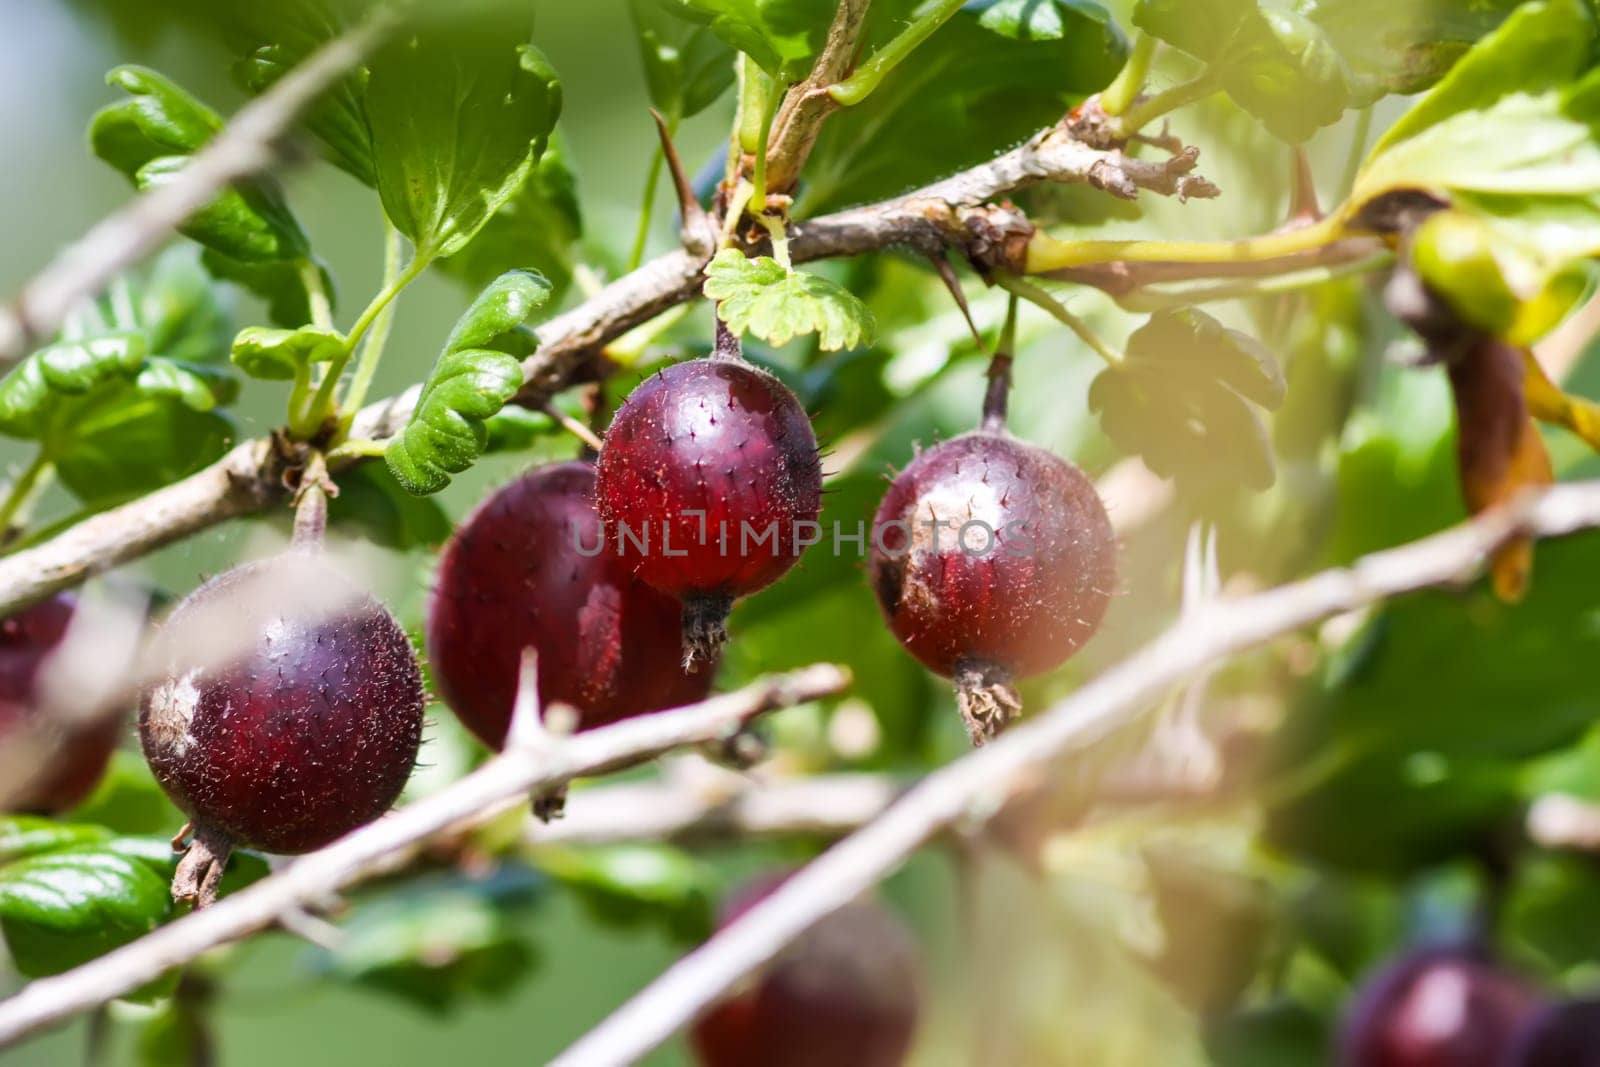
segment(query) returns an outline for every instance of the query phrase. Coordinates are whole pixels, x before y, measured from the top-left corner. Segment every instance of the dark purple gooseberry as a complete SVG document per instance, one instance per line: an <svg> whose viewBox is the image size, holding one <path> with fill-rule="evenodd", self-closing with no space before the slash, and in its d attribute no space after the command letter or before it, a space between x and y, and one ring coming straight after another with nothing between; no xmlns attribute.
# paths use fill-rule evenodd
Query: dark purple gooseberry
<svg viewBox="0 0 1600 1067"><path fill-rule="evenodd" d="M821 498L821 467L813 428L795 395L776 378L738 358L711 358L678 363L642 383L619 408L606 434L597 472L597 507L618 555L649 585L684 602L684 646L688 659L709 658L725 639L724 623L734 600L771 584L789 570L815 536Z"/></svg>
<svg viewBox="0 0 1600 1067"><path fill-rule="evenodd" d="M1600 1000L1591 998L1556 1002L1535 1013L1520 1029L1503 1067L1600 1067Z"/></svg>
<svg viewBox="0 0 1600 1067"><path fill-rule="evenodd" d="M37 688L41 669L52 652L60 645L76 610L76 598L65 592L46 599L0 621L0 753L4 753L13 739L27 739L37 727ZM57 739L47 765L34 770L17 788L9 785L3 790L11 810L41 814L58 814L79 805L100 781L123 728L121 717L78 731L71 736Z"/></svg>
<svg viewBox="0 0 1600 1067"><path fill-rule="evenodd" d="M406 634L381 605L346 582L330 560L316 549L296 548L270 559L237 567L201 586L175 608L159 633L156 648L165 676L143 694L139 720L140 738L153 772L174 802L193 822L195 839L174 883L174 894L208 900L230 848L238 843L273 853L297 854L318 848L385 813L399 796L413 768L419 744L424 700L419 664Z"/></svg>
<svg viewBox="0 0 1600 1067"><path fill-rule="evenodd" d="M1343 1067L1504 1067L1516 1033L1540 1009L1540 996L1532 986L1474 949L1448 947L1419 950L1405 955L1363 983L1344 1019L1338 1063Z"/></svg>
<svg viewBox="0 0 1600 1067"><path fill-rule="evenodd" d="M906 1061L915 1034L921 1003L921 960L912 936L890 911L865 899L846 906L814 924L743 989L718 1003L697 1021L690 1036L700 1067L898 1067ZM733 896L718 926L726 927L776 889L787 876L763 878Z"/></svg>
<svg viewBox="0 0 1600 1067"><path fill-rule="evenodd" d="M931 670L956 680L969 730L979 745L999 731L1019 708L1011 681L1051 670L1066 660L1097 631L1114 590L1117 543L1106 511L1092 483L1079 469L1052 454L999 432L979 431L957 437L919 454L893 481L874 519L871 581L888 624L902 644Z"/></svg>
<svg viewBox="0 0 1600 1067"><path fill-rule="evenodd" d="M645 585L605 545L594 507L595 470L587 463L574 461L533 469L492 494L459 528L442 556L430 604L427 637L429 658L440 694L473 733L493 749L504 746L525 647L537 650L538 688L542 706L559 701L577 710L582 730L607 724L627 716L693 702L707 696L715 669L709 664L686 674L680 651L682 609L678 601Z"/></svg>

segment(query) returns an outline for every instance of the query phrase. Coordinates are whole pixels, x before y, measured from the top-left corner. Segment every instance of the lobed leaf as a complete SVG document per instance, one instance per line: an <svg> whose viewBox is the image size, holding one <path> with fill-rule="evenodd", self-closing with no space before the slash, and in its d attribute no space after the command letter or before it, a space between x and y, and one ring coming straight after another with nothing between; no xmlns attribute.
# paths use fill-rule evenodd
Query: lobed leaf
<svg viewBox="0 0 1600 1067"><path fill-rule="evenodd" d="M438 267L464 283L476 293L510 270L524 268L535 270L551 282L553 299L558 299L570 282L573 269L572 251L582 234L582 218L576 191L576 179L566 163L567 151L557 130L520 189L495 212L466 246Z"/></svg>
<svg viewBox="0 0 1600 1067"><path fill-rule="evenodd" d="M414 33L398 35L373 57L366 95L366 113L371 131L378 188L389 220L413 242L420 258L448 257L461 250L526 180L554 128L561 109L560 83L544 56L526 42L531 29L525 16L497 9L491 14L473 12L423 20Z"/></svg>
<svg viewBox="0 0 1600 1067"><path fill-rule="evenodd" d="M746 54L768 73L783 80L794 81L803 76L821 45L834 12L833 0L659 0L662 7L681 18L702 24L731 47Z"/></svg>
<svg viewBox="0 0 1600 1067"><path fill-rule="evenodd" d="M236 398L237 380L213 363L224 351L228 324L192 254L177 250L157 261L145 278L119 278L104 299L75 308L57 342L28 356L0 382L0 434L37 442L44 458L53 464L60 481L90 508L109 506L174 481L213 461L233 443L233 422L218 410Z"/></svg>
<svg viewBox="0 0 1600 1067"><path fill-rule="evenodd" d="M1128 44L1119 28L1096 3L1034 0L1019 4L1006 1L967 5L917 48L913 59L895 68L865 101L830 117L806 166L806 180L799 192L801 213L817 213L892 196L992 158L1055 122L1082 98L1107 86L1125 60ZM875 43L897 30L914 4L878 3L869 8L869 31Z"/></svg>
<svg viewBox="0 0 1600 1067"><path fill-rule="evenodd" d="M1351 102L1344 61L1318 24L1299 10L1278 6L1260 6L1253 0L1137 0L1132 19L1142 30L1200 59L1236 103L1285 141L1301 143L1322 127L1337 121Z"/></svg>
<svg viewBox="0 0 1600 1067"><path fill-rule="evenodd" d="M1152 471L1164 477L1203 482L1227 479L1262 491L1275 481L1270 437L1251 403L1274 408L1283 402L1287 388L1275 358L1251 336L1225 328L1208 315L1192 308L1158 312L1129 339L1125 361L1100 373L1091 384L1088 400L1108 437L1124 451L1141 456Z"/></svg>
<svg viewBox="0 0 1600 1067"><path fill-rule="evenodd" d="M240 331L234 340L230 353L231 362L252 377L270 380L292 380L314 363L329 363L343 355L346 345L345 337L337 332L307 326L296 330L262 327L248 327Z"/></svg>
<svg viewBox="0 0 1600 1067"><path fill-rule="evenodd" d="M276 0L268 5L254 0L221 0L219 17L228 43L239 57L232 69L236 81L252 95L264 92L325 43L339 36L350 22L341 11L323 0ZM369 186L377 183L370 135L363 107L367 71L358 68L322 95L307 110L304 121L307 128L321 141L329 160Z"/></svg>
<svg viewBox="0 0 1600 1067"><path fill-rule="evenodd" d="M637 38L649 98L656 109L673 121L691 117L706 109L731 87L735 79L734 50L707 26L687 23L668 14L659 0L629 0L629 11Z"/></svg>
<svg viewBox="0 0 1600 1067"><path fill-rule="evenodd" d="M523 382L520 359L490 346L503 342L550 297L550 286L542 277L530 271L512 271L502 276L483 291L454 327L423 388L410 421L386 446L385 457L390 472L412 494L429 495L449 485L450 476L468 469L489 445L487 422L518 392Z"/></svg>
<svg viewBox="0 0 1600 1067"><path fill-rule="evenodd" d="M113 69L107 81L129 93L130 98L103 108L90 122L90 142L95 153L123 173L137 188L144 190L171 182L191 157L222 127L219 116L170 80L146 68L126 66ZM308 253L308 241L283 199L280 187L270 177L258 176L232 185L178 228L183 234L232 258L251 261L301 259Z"/></svg>
<svg viewBox="0 0 1600 1067"><path fill-rule="evenodd" d="M770 257L747 258L736 249L723 249L706 268L705 296L718 302L718 314L737 335L750 334L778 347L797 337L815 333L824 351L870 345L875 328L871 311L858 298L838 284L814 274L784 268Z"/></svg>

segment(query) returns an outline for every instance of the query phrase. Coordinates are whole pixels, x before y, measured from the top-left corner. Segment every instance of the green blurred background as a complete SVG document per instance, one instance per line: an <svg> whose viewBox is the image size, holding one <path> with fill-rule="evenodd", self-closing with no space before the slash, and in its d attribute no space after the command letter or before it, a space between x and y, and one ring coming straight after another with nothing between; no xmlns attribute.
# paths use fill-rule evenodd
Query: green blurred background
<svg viewBox="0 0 1600 1067"><path fill-rule="evenodd" d="M1592 537L1541 549L1533 597L1510 609L1479 591L1424 596L1284 642L1213 677L1204 716L1278 743L1270 759L1240 760L1248 787L1228 803L1110 814L1050 843L1033 874L991 852L927 851L888 884L884 896L920 935L932 984L916 1063L1309 1064L1322 1061L1326 1029L1354 979L1413 932L1458 927L1483 878L1472 857L1533 798L1555 788L1600 801L1600 700L1587 676L1600 642L1594 607L1600 548ZM1266 340L1288 370L1290 401L1271 423L1278 482L1256 496L1213 484L1175 492L1126 464L1085 409L1096 357L1040 312L1024 312L1011 424L1019 435L1073 459L1101 481L1124 538L1120 597L1096 642L1064 669L1027 687L1028 704L1039 708L1150 635L1176 613L1186 534L1198 522L1218 530L1222 574L1247 589L1426 533L1460 518L1449 393L1440 367L1412 370L1384 357L1401 335L1364 282L1341 280L1304 295L1212 305L1217 317ZM302 940L267 934L223 956L213 1016L223 1065L543 1061L656 975L685 947L647 907L632 927L601 918L586 896L551 886L505 920L539 958L529 977L442 1013L319 973L324 960ZM91 113L113 98L103 73L126 61L155 66L224 112L242 103L221 48L143 0L5 0L0 26L0 187L8 242L0 292L12 292L58 248L128 196L123 179L91 157L82 133ZM845 457L828 513L850 523L872 511L886 471L923 443L973 425L985 363L925 267L891 255L821 268L869 300L885 329L881 345L864 354L826 357L801 344L754 353L815 392L820 434ZM886 634L855 562L812 555L794 576L741 606L720 684L829 657L849 662L882 736L881 749L853 762L827 750L822 710L781 715L774 731L799 765L916 771L958 756L967 746L948 688L919 669ZM654 136L625 0L537 3L536 40L564 79L563 131L585 212L584 257L612 277L631 245ZM1146 198L1142 212L1071 192L1028 202L1033 216L1100 235L1232 236L1269 231L1283 220L1289 152L1225 99L1214 99L1173 121L1227 195L1203 204ZM1504 885L1503 948L1568 989L1594 985L1600 933L1591 913L1600 878L1589 863L1532 853ZM343 323L379 284L381 225L376 197L338 170L311 164L285 176L295 209L338 281ZM431 273L406 292L374 396L421 380L469 294ZM131 568L175 596L240 558L272 550L286 527L283 515L210 530ZM419 623L431 554L363 549L373 580L409 627ZM688 896L718 890L751 870L805 858L814 842L702 853ZM1353 113L1308 144L1325 199L1331 203L1364 135ZM678 143L691 170L723 152L733 101L727 97L680 129ZM528 454L491 456L441 494L454 516L531 460ZM420 793L459 773L473 754L438 707ZM82 1021L6 1054L5 1065L78 1063L90 1042ZM1118 346L1143 322L1095 292L1070 290L1071 306ZM284 389L250 382L235 410L242 435L260 435L281 421ZM114 1007L104 1063L128 1063L142 1008ZM704 345L710 322L698 308L652 354L684 354ZM1071 823L1097 769L1070 764L1058 776ZM1595 473L1581 445L1557 433L1548 437L1562 474ZM1004 303L966 277L980 325L995 327ZM674 242L670 195L661 187L650 249ZM1571 379L1581 393L1600 385L1592 359ZM1391 99L1374 109L1379 130L1405 105ZM1117 737L1106 763L1148 740ZM1157 71L1157 88L1182 78L1183 62ZM535 454L570 454L571 442L555 437ZM648 1062L684 1062L677 1043ZM24 451L6 444L0 462L16 465Z"/></svg>

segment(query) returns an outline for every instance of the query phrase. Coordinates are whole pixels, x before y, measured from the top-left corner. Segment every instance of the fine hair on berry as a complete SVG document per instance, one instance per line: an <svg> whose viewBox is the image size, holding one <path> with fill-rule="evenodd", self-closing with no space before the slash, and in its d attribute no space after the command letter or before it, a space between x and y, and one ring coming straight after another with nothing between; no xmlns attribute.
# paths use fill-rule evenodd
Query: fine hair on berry
<svg viewBox="0 0 1600 1067"><path fill-rule="evenodd" d="M1117 544L1107 513L1091 481L1079 469L1052 454L1001 432L986 429L962 435L922 452L892 482L874 518L871 582L886 620L901 644L931 670L956 680L967 725L976 744L993 736L1020 708L1012 681L1054 669L1080 648L1099 628L1114 590Z"/></svg>
<svg viewBox="0 0 1600 1067"><path fill-rule="evenodd" d="M595 469L587 462L571 461L532 469L493 493L461 524L442 556L428 610L427 648L439 694L476 736L493 749L504 745L517 689L523 649L535 649L540 706L559 702L577 711L580 730L605 725L631 715L694 702L707 696L715 669L710 663L685 671L681 654L682 609L679 601L642 583L605 542L594 506Z"/></svg>
<svg viewBox="0 0 1600 1067"><path fill-rule="evenodd" d="M684 602L684 650L689 662L710 658L725 639L725 621L734 600L765 587L786 573L820 536L821 464L812 425L795 395L775 377L737 357L725 355L675 364L643 382L622 404L607 431L597 470L597 506L615 551L645 583Z"/></svg>
<svg viewBox="0 0 1600 1067"><path fill-rule="evenodd" d="M331 559L317 548L298 546L278 556L235 568L203 585L174 608L158 635L155 652L165 674L143 694L138 722L143 748L157 779L194 825L195 840L174 884L175 895L209 902L231 846L245 845L273 853L301 853L316 849L385 813L397 800L415 763L420 740L424 697L419 664L406 633L380 604L345 580Z"/></svg>

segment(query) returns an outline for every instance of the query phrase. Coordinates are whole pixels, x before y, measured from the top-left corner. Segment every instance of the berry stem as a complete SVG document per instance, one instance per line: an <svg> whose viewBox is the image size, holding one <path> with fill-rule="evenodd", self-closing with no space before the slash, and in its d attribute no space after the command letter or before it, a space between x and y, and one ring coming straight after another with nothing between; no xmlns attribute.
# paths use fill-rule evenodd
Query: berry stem
<svg viewBox="0 0 1600 1067"><path fill-rule="evenodd" d="M979 747L998 736L1021 711L1021 701L1007 673L991 665L969 660L958 666L955 677L958 694L958 705L974 747Z"/></svg>
<svg viewBox="0 0 1600 1067"><path fill-rule="evenodd" d="M1103 111L1108 115L1116 116L1125 113L1134 102L1145 85L1158 40L1142 32L1138 37L1123 68L1112 82L1101 95L1100 103Z"/></svg>
<svg viewBox="0 0 1600 1067"><path fill-rule="evenodd" d="M882 82L886 76L963 6L964 0L940 0L908 21L897 35L875 51L868 59L857 65L850 77L829 87L827 93L840 106L854 106L866 99Z"/></svg>
<svg viewBox="0 0 1600 1067"><path fill-rule="evenodd" d="M389 336L395 312L394 298L427 267L429 260L417 254L402 270L401 261L403 254L402 237L398 230L386 222L384 287L352 329L348 342L350 353L370 327L347 393L339 406L344 410L346 420L351 419L365 401Z"/></svg>
<svg viewBox="0 0 1600 1067"><path fill-rule="evenodd" d="M1015 332L1019 297L1013 292L1009 298L1006 318L988 368L988 385L983 405L981 427L985 432L1001 432L1005 429L1011 380L1011 374L1015 345Z"/></svg>
<svg viewBox="0 0 1600 1067"><path fill-rule="evenodd" d="M233 842L225 833L205 823L195 823L192 839L177 867L171 887L171 895L175 901L192 901L196 910L203 909L216 902L220 883L233 848Z"/></svg>
<svg viewBox="0 0 1600 1067"><path fill-rule="evenodd" d="M1072 313L1054 297L1043 289L1016 276L995 274L995 282L1016 296L1026 300L1045 311L1071 329L1078 337L1110 366L1115 367L1122 363L1124 357L1101 338L1081 319Z"/></svg>
<svg viewBox="0 0 1600 1067"><path fill-rule="evenodd" d="M1188 81L1135 102L1121 114L1119 126L1124 137L1130 137L1158 118L1189 104L1203 100L1221 89L1220 80L1209 67L1206 72Z"/></svg>
<svg viewBox="0 0 1600 1067"><path fill-rule="evenodd" d="M709 358L740 361L744 359L740 340L721 318L719 309L715 316L715 338L713 350Z"/></svg>

